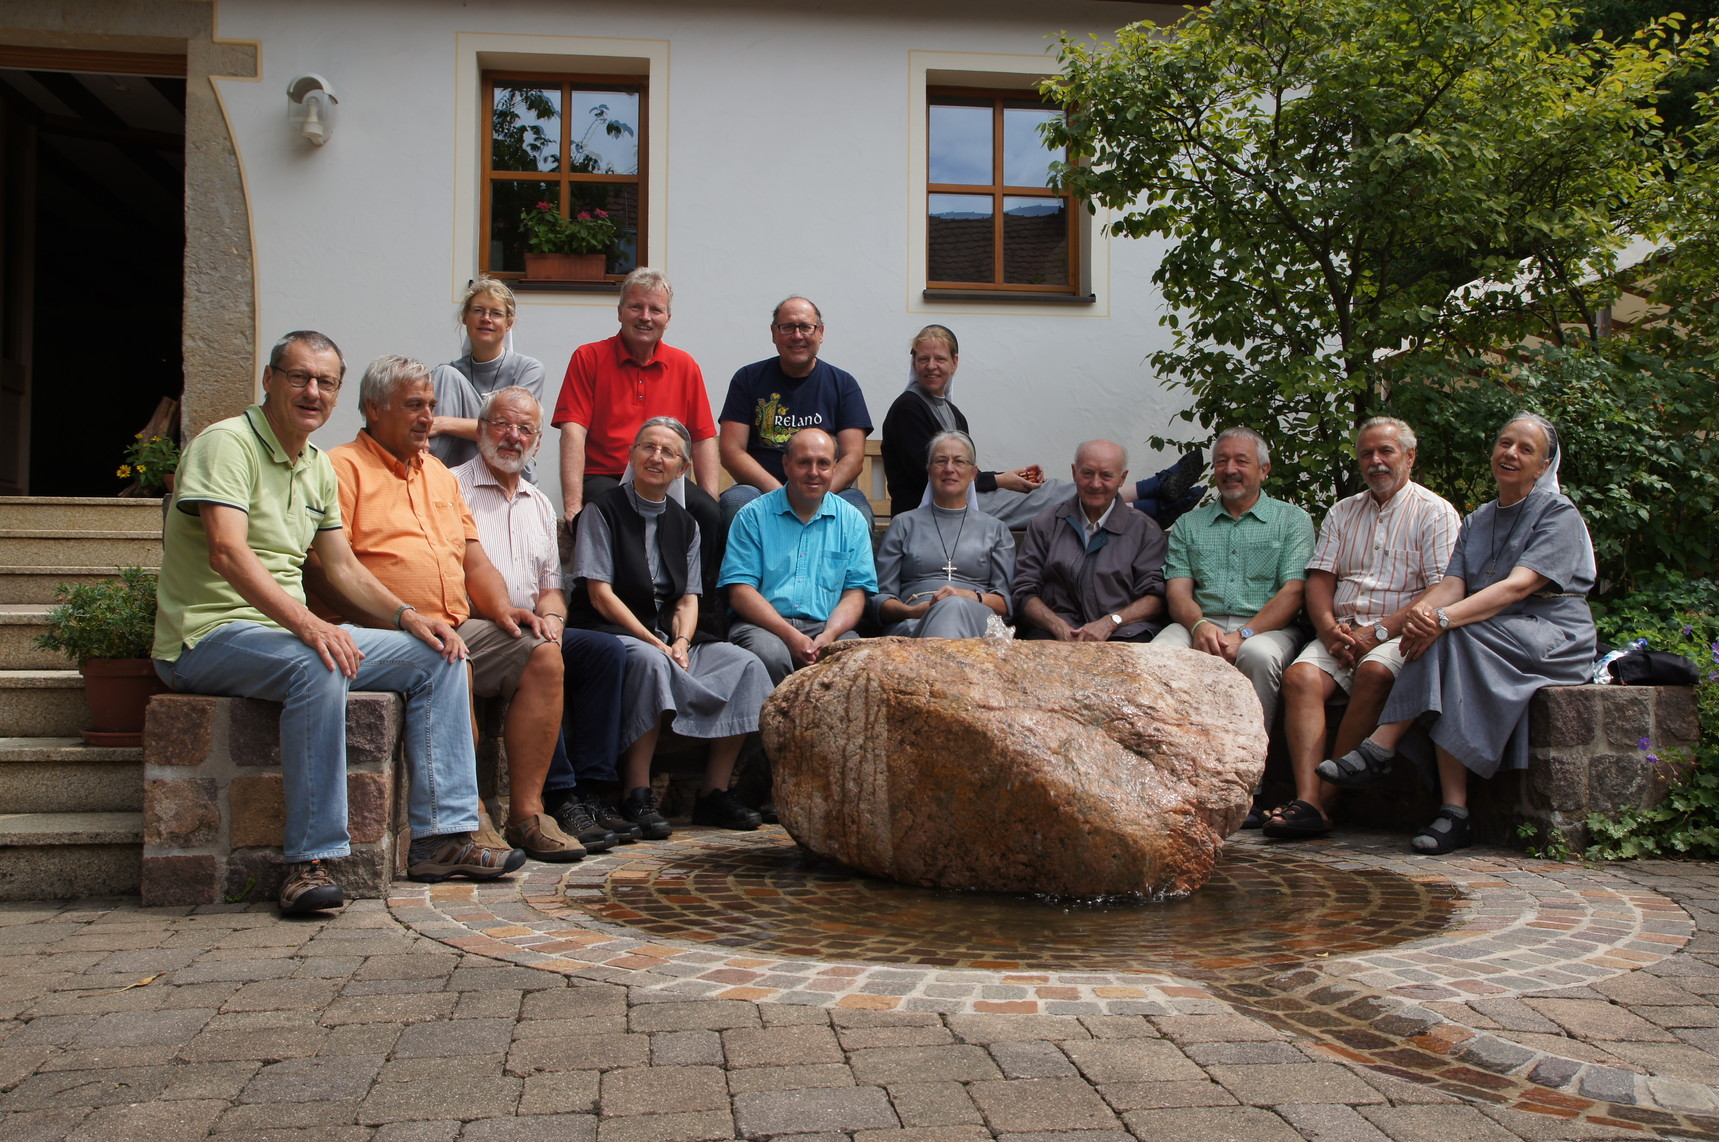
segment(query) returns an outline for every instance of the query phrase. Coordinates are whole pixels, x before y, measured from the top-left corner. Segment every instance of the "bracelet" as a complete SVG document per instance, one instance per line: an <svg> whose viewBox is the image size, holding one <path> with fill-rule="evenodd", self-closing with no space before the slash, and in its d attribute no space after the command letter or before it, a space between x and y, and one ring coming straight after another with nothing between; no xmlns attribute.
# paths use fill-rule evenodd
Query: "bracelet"
<svg viewBox="0 0 1719 1142"><path fill-rule="evenodd" d="M565 626L565 615L553 612L540 616L540 620L545 621L552 619L560 622Z"/></svg>
<svg viewBox="0 0 1719 1142"><path fill-rule="evenodd" d="M682 634L680 635L676 635L670 644L671 646L683 640L687 641L690 647L691 641L690 636Z"/></svg>
<svg viewBox="0 0 1719 1142"><path fill-rule="evenodd" d="M1203 617L1196 621L1189 629L1189 634L1192 635L1203 624L1217 625L1209 619Z"/></svg>
<svg viewBox="0 0 1719 1142"><path fill-rule="evenodd" d="M393 618L393 624L397 630L403 630L402 617L405 612L409 610L415 611L417 609L414 605L407 603L402 603L397 609Z"/></svg>

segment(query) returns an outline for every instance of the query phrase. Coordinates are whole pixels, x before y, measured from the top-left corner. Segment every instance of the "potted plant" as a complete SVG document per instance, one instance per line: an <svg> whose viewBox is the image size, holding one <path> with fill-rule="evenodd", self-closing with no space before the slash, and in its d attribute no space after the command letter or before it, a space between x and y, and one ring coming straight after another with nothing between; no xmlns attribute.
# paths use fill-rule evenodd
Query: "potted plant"
<svg viewBox="0 0 1719 1142"><path fill-rule="evenodd" d="M140 431L127 447L122 463L116 472L116 477L134 479L135 495L155 496L172 490L173 478L181 456L179 446L171 437L159 434L146 435ZM122 495L131 493L133 489L127 489Z"/></svg>
<svg viewBox="0 0 1719 1142"><path fill-rule="evenodd" d="M521 224L527 240L526 280L603 280L606 262L606 252L615 242L617 227L605 210L582 210L572 217L562 217L554 203L541 202L521 213Z"/></svg>
<svg viewBox="0 0 1719 1142"><path fill-rule="evenodd" d="M156 573L137 567L120 568L118 578L74 585L61 583L56 594L57 604L47 615L49 631L33 640L38 648L60 652L77 662L84 679L92 726L81 733L87 745L134 746L141 744L145 710L150 697L167 689L156 676L151 659L156 609Z"/></svg>

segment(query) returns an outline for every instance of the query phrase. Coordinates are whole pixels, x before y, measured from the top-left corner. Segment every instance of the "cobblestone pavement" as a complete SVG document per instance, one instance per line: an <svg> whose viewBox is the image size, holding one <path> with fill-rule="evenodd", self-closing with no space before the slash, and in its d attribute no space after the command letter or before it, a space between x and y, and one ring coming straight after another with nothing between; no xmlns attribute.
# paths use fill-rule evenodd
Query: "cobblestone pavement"
<svg viewBox="0 0 1719 1142"><path fill-rule="evenodd" d="M1490 850L1429 859L1403 853L1403 838L1354 836L1284 847L1238 837L1227 875L1260 898L1259 920L1186 942L1143 940L1140 971L968 953L932 965L846 961L836 952L866 924L818 920L760 952L764 934L734 927L748 909L696 875L699 855L780 846L774 829L744 839L693 830L671 847L639 845L571 868L534 865L506 884L398 886L393 900L357 902L330 919L284 920L264 905L144 910L134 900L0 905L0 1139L504 1139L675 1142L795 1135L797 1142L1127 1142L1128 1138L1345 1142L1719 1137L1719 873L1712 864L1557 865ZM1368 913L1401 906L1401 885L1421 885L1437 924L1419 931L1404 916L1367 929ZM1285 899L1333 883L1305 934L1284 921ZM830 877L809 897L837 913L847 906ZM732 888L768 901L782 883Z"/></svg>

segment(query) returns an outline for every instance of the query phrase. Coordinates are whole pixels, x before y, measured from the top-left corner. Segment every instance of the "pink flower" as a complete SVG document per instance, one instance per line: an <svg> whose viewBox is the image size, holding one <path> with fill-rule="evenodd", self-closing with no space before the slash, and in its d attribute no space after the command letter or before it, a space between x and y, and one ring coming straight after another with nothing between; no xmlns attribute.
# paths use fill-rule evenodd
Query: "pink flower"
<svg viewBox="0 0 1719 1142"><path fill-rule="evenodd" d="M577 216L579 221L590 221L591 217L589 213L582 210Z"/></svg>
<svg viewBox="0 0 1719 1142"><path fill-rule="evenodd" d="M536 204L536 209L543 211L549 211L554 209L553 205L547 202L540 202Z"/></svg>
<svg viewBox="0 0 1719 1142"><path fill-rule="evenodd" d="M601 209L596 209L595 214L600 218L607 219L608 216L607 212Z"/></svg>

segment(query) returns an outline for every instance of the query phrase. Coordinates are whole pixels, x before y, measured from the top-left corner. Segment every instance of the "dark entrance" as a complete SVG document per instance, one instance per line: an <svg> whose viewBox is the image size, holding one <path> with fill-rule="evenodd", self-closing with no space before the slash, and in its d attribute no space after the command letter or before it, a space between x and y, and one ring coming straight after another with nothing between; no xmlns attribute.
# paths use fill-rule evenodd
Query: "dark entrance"
<svg viewBox="0 0 1719 1142"><path fill-rule="evenodd" d="M111 496L129 484L115 475L127 443L149 422L162 397L179 398L183 388L182 355L185 91L183 57L66 52L9 48L0 59L0 205L5 209L0 251L0 495Z"/></svg>

